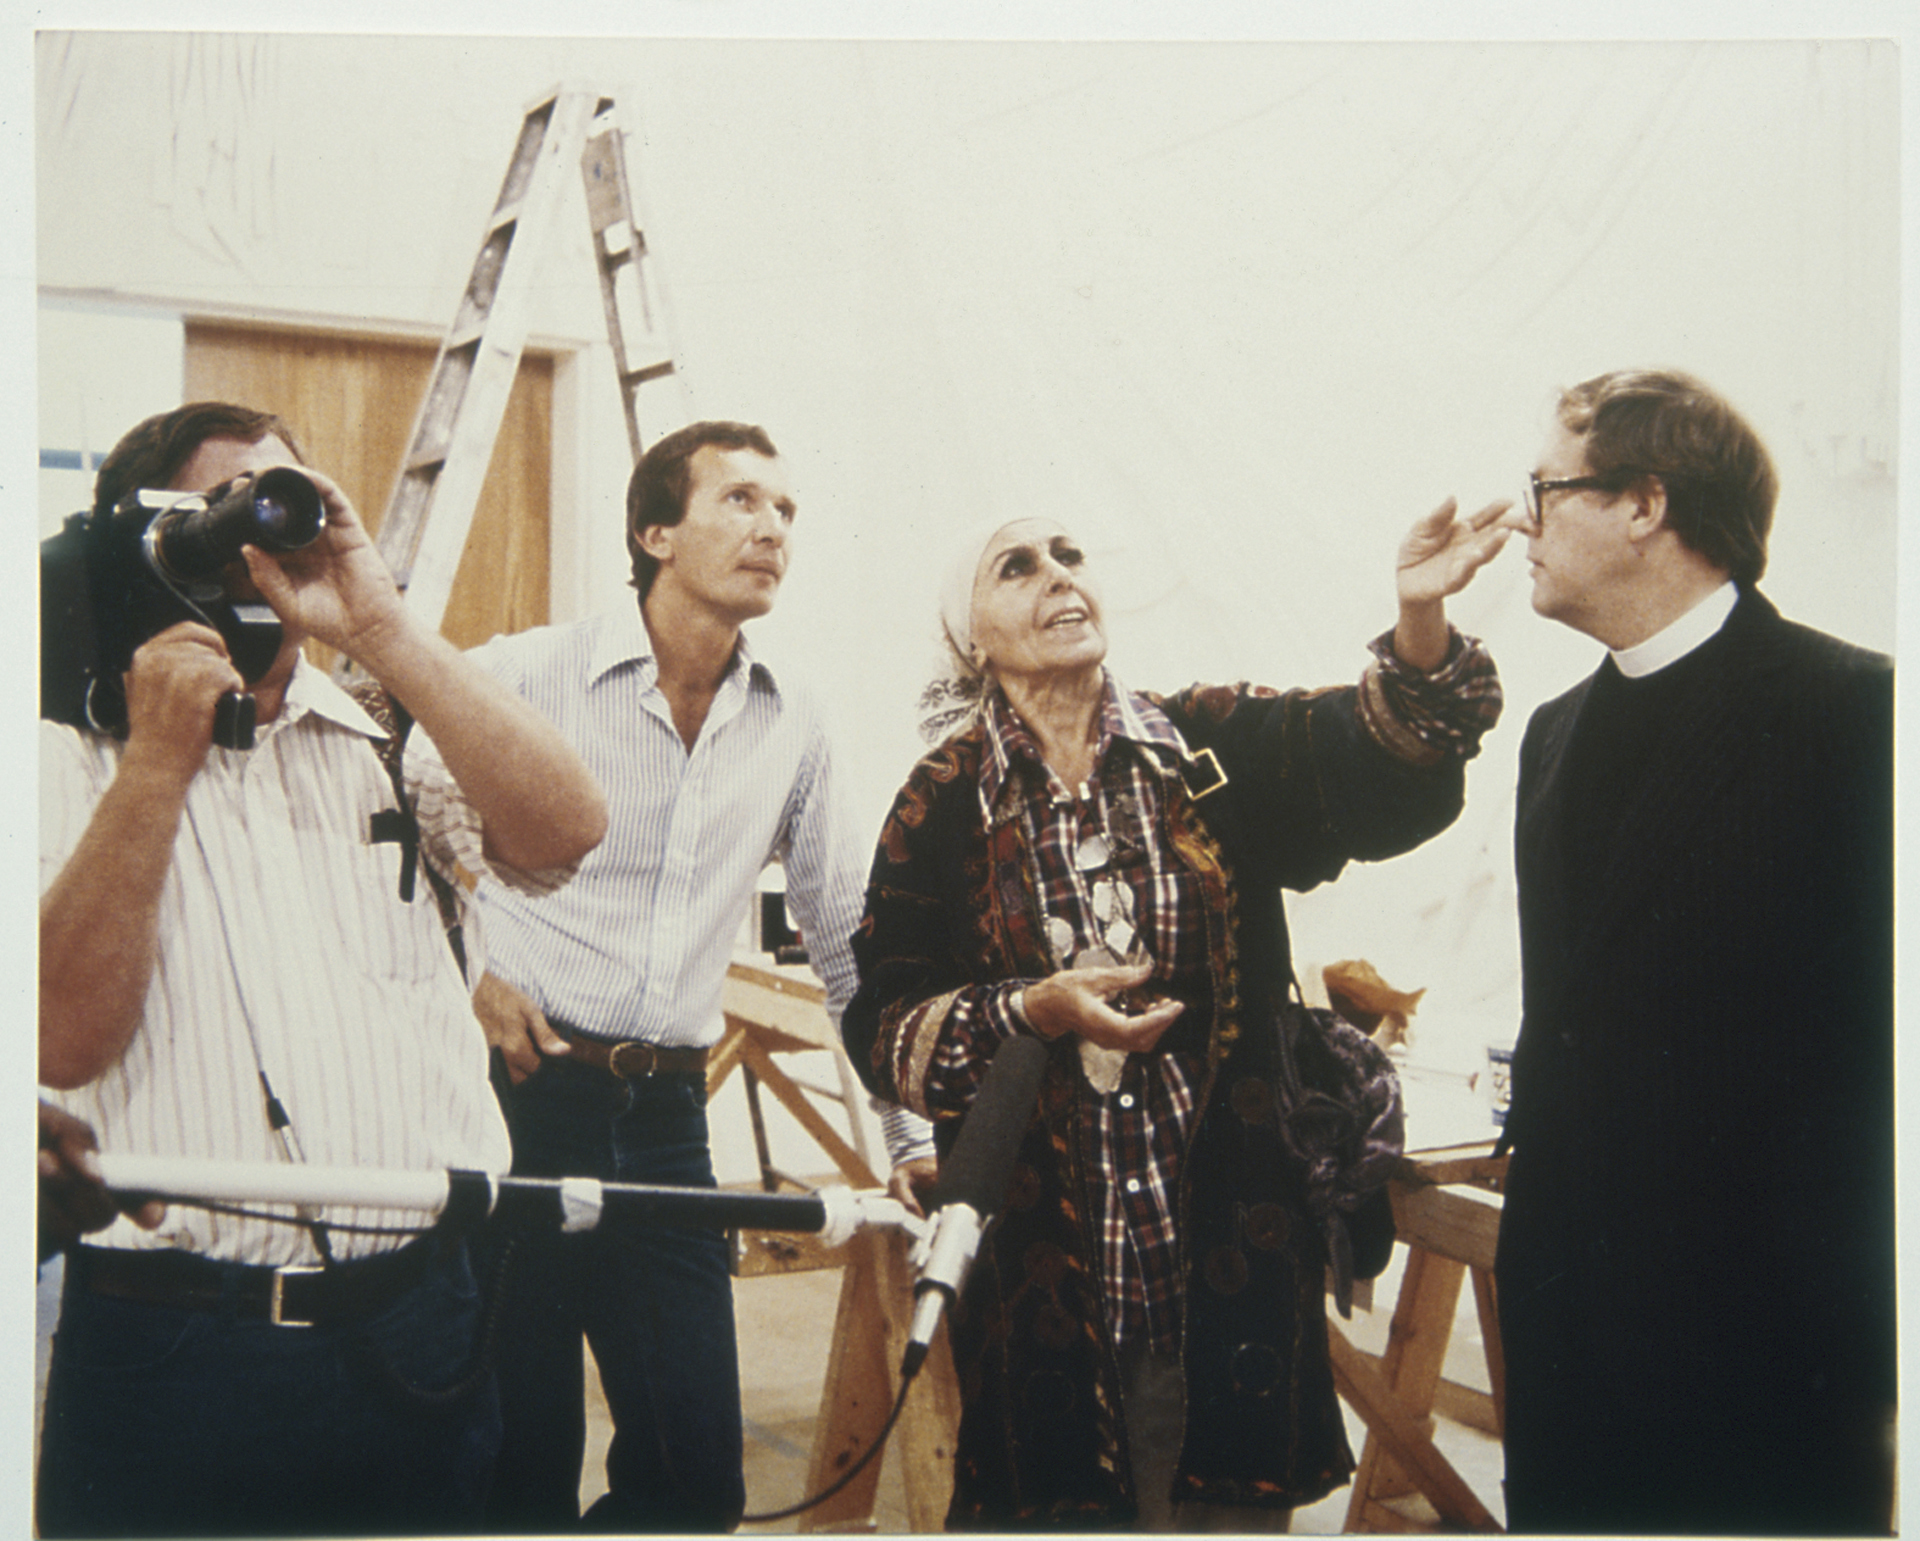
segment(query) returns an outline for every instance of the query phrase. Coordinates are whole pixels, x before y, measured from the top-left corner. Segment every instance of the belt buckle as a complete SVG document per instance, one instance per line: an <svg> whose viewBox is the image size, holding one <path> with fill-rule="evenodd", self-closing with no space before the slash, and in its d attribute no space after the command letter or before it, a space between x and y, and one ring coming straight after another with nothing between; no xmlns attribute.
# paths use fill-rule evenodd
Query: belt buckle
<svg viewBox="0 0 1920 1541"><path fill-rule="evenodd" d="M609 1067L618 1077L629 1079L651 1076L657 1070L657 1057L655 1045L646 1042L624 1041L612 1046L609 1057Z"/></svg>
<svg viewBox="0 0 1920 1541"><path fill-rule="evenodd" d="M323 1271L322 1267L310 1265L288 1265L273 1270L269 1308L269 1320L272 1325L290 1327L310 1327L314 1323L297 1319L289 1320L284 1316L284 1291L286 1279L291 1276L316 1274Z"/></svg>

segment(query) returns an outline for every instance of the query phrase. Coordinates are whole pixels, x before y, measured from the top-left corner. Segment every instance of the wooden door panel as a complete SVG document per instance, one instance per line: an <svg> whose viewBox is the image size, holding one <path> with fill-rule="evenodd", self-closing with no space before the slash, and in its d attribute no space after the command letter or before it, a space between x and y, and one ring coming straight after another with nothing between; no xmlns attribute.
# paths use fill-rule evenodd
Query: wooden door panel
<svg viewBox="0 0 1920 1541"><path fill-rule="evenodd" d="M278 413L293 427L309 460L340 483L371 530L376 530L399 469L437 350L434 344L212 322L187 323L184 400L223 399ZM554 364L549 355L523 355L440 630L458 646L469 647L494 635L546 622L549 612L551 422Z"/></svg>

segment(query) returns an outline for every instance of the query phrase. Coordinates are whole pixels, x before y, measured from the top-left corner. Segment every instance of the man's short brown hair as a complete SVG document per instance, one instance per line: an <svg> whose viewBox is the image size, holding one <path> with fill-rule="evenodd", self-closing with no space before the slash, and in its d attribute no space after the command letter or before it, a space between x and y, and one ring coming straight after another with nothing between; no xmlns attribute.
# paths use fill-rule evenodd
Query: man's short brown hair
<svg viewBox="0 0 1920 1541"><path fill-rule="evenodd" d="M1698 379L1677 371L1616 371L1598 376L1561 393L1558 416L1569 432L1584 436L1587 467L1596 475L1630 471L1658 477L1667 491L1667 522L1684 543L1724 570L1742 587L1752 587L1764 573L1778 482L1769 453L1753 429L1727 401Z"/></svg>
<svg viewBox="0 0 1920 1541"><path fill-rule="evenodd" d="M203 443L213 438L230 438L251 445L271 436L279 438L303 465L306 458L290 427L278 415L226 402L201 400L146 419L126 432L98 468L95 481L94 512L106 513L137 489L165 489Z"/></svg>

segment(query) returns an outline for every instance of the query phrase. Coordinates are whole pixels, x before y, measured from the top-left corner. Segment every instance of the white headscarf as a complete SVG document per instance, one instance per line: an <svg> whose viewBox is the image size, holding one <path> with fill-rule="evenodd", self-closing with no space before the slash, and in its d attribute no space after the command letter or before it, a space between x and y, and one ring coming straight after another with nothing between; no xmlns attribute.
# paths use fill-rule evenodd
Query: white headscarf
<svg viewBox="0 0 1920 1541"><path fill-rule="evenodd" d="M971 618L972 601L982 559L994 538L1013 523L1025 522L1030 516L1007 518L997 516L973 524L956 543L941 584L939 596L940 617L946 635L963 664L972 672L979 672L974 658Z"/></svg>
<svg viewBox="0 0 1920 1541"><path fill-rule="evenodd" d="M971 719L979 709L987 679L974 657L971 615L973 594L982 560L992 540L1004 529L1028 516L1010 519L996 516L971 523L954 543L939 587L939 616L951 656L922 692L919 705L923 714L920 729L924 741L935 744Z"/></svg>

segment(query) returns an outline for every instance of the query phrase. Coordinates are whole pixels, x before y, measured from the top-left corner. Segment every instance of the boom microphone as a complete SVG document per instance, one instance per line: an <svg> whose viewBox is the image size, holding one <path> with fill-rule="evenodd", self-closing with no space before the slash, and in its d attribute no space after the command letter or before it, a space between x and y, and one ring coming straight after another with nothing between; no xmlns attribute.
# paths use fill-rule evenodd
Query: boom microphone
<svg viewBox="0 0 1920 1541"><path fill-rule="evenodd" d="M959 1293L988 1223L1004 1201L1018 1148L1033 1111L1048 1056L1047 1042L1036 1037L1017 1035L1006 1040L995 1053L950 1155L945 1159L933 1197L933 1223L915 1292L916 1306L903 1363L903 1378L914 1376L927 1354L943 1308Z"/></svg>
<svg viewBox="0 0 1920 1541"><path fill-rule="evenodd" d="M416 1211L427 1217L474 1219L494 1215L515 1229L549 1227L570 1232L594 1229L606 1222L722 1229L753 1229L818 1234L826 1247L838 1247L864 1228L890 1226L923 1235L926 1224L884 1193L833 1186L811 1193L769 1193L600 1181L583 1177L514 1177L462 1170L404 1170L240 1162L100 1152L98 1158L102 1181L115 1195L214 1205L290 1204L300 1206L357 1206Z"/></svg>

